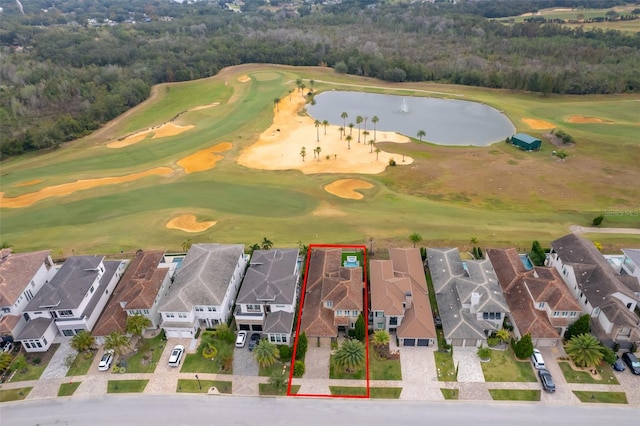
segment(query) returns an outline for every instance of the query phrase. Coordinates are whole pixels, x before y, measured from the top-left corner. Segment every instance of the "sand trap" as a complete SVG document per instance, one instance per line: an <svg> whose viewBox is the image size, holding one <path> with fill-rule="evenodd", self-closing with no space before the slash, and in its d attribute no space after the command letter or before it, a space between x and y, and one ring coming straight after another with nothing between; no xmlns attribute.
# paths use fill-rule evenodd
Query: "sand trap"
<svg viewBox="0 0 640 426"><path fill-rule="evenodd" d="M222 155L218 155L215 153L223 152L231 149L233 145L229 142L223 142L212 147L201 150L193 154L178 160L177 164L182 167L187 174L197 172L208 170L214 168L216 163L224 158Z"/></svg>
<svg viewBox="0 0 640 426"><path fill-rule="evenodd" d="M242 83L248 82L252 79L246 75L240 76L237 80Z"/></svg>
<svg viewBox="0 0 640 426"><path fill-rule="evenodd" d="M35 185L42 182L42 180L40 179L35 179L33 180L25 181L17 183L12 186L16 187L21 187Z"/></svg>
<svg viewBox="0 0 640 426"><path fill-rule="evenodd" d="M357 179L340 179L324 187L325 191L342 198L353 199L361 199L365 196L355 190L359 189L368 189L373 187L372 183Z"/></svg>
<svg viewBox="0 0 640 426"><path fill-rule="evenodd" d="M197 106L189 109L187 112L196 111L200 110L214 107L219 105L220 103L218 102L213 103L205 105Z"/></svg>
<svg viewBox="0 0 640 426"><path fill-rule="evenodd" d="M596 117L590 117L579 115L573 115L568 118L567 121L571 123L576 123L581 124L592 123L609 124L613 124L609 121L606 121Z"/></svg>
<svg viewBox="0 0 640 426"><path fill-rule="evenodd" d="M218 222L212 221L197 222L195 215L189 214L185 214L172 219L165 224L166 228L173 229L177 229L185 232L194 233L200 232L204 231L213 226Z"/></svg>
<svg viewBox="0 0 640 426"><path fill-rule="evenodd" d="M170 167L158 167L146 171L120 176L80 180L73 182L43 188L36 192L29 193L11 198L4 198L2 193L0 193L0 207L5 208L17 208L26 207L31 205L46 198L64 196L80 190L88 189L101 186L129 182L153 175L168 175L174 172Z"/></svg>
<svg viewBox="0 0 640 426"><path fill-rule="evenodd" d="M383 172L387 166L390 158L394 158L398 166L411 164L413 159L405 155L405 162L401 162L402 155L384 152L374 153L368 144L358 142L358 130L356 126L353 130L350 150L344 136L340 138L339 126L327 126L326 135L324 126L316 128L312 117L297 115L307 101L301 93L294 91L290 96L285 96L274 108L274 122L259 138L258 142L242 151L237 160L239 164L253 169L274 170L299 170L306 174L321 173L348 173L375 174ZM392 132L382 132L378 131L375 139L380 142L410 143L409 138ZM370 121L367 126L368 140L373 139L373 129ZM319 159L313 154L317 146L321 149ZM306 155L304 161L300 154L302 147L305 147ZM361 141L366 140L361 133Z"/></svg>
<svg viewBox="0 0 640 426"><path fill-rule="evenodd" d="M180 126L173 123L164 123L164 124L138 132L126 137L123 139L108 143L106 146L110 148L122 148L139 142L146 138L152 133L152 139L155 139L172 136L182 133L194 127L193 125Z"/></svg>
<svg viewBox="0 0 640 426"><path fill-rule="evenodd" d="M526 124L531 128L535 130L547 129L551 129L556 127L555 125L550 123L543 120L534 119L526 118L522 118L522 121Z"/></svg>

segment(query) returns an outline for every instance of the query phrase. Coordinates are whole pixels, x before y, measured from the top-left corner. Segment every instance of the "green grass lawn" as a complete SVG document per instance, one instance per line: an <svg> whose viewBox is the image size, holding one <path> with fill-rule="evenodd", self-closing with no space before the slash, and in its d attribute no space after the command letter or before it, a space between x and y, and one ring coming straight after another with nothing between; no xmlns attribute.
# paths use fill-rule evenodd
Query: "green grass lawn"
<svg viewBox="0 0 640 426"><path fill-rule="evenodd" d="M402 388L398 387L370 387L370 398L391 399L399 399L401 394Z"/></svg>
<svg viewBox="0 0 640 426"><path fill-rule="evenodd" d="M331 395L350 396L366 396L366 387L358 387L336 386L329 386L330 391Z"/></svg>
<svg viewBox="0 0 640 426"><path fill-rule="evenodd" d="M435 360L438 376L438 381L456 381L456 373L455 366L453 360L452 352L445 352L435 351L434 354Z"/></svg>
<svg viewBox="0 0 640 426"><path fill-rule="evenodd" d="M572 391L580 401L584 403L600 403L623 404L628 404L627 398L625 392L606 392L584 391Z"/></svg>
<svg viewBox="0 0 640 426"><path fill-rule="evenodd" d="M137 346L137 351L127 359L127 373L153 373L161 356L165 346L165 343L162 339L164 333L159 333L156 337L149 339L141 339Z"/></svg>
<svg viewBox="0 0 640 426"><path fill-rule="evenodd" d="M446 400L458 400L459 398L459 390L457 389L452 389L440 388L441 392Z"/></svg>
<svg viewBox="0 0 640 426"><path fill-rule="evenodd" d="M490 361L481 363L481 365L486 382L534 382L537 380L530 362L520 362L516 360L510 348L504 351L492 350L492 356Z"/></svg>
<svg viewBox="0 0 640 426"><path fill-rule="evenodd" d="M290 361L284 363L279 360L277 360L272 366L264 368L265 367L259 367L259 376L270 377L273 373L278 372L282 372L284 369L284 373L288 378L290 365Z"/></svg>
<svg viewBox="0 0 640 426"><path fill-rule="evenodd" d="M397 387L372 387L370 390L370 398L389 399L399 399L402 389ZM358 387L336 386L329 386L331 395L356 396L366 396L366 387Z"/></svg>
<svg viewBox="0 0 640 426"><path fill-rule="evenodd" d="M139 393L143 392L149 380L108 380L107 393Z"/></svg>
<svg viewBox="0 0 640 426"><path fill-rule="evenodd" d="M267 396L287 396L287 385L283 386L285 387L279 391L271 385L267 383L259 383L259 394ZM291 394L297 394L300 388L300 385L291 385Z"/></svg>
<svg viewBox="0 0 640 426"><path fill-rule="evenodd" d="M558 363L562 371L565 378L568 383L580 383L599 384L618 385L619 383L615 376L611 367L605 364L601 364L597 368L602 380L594 379L589 373L581 371L577 371L572 368L569 362L558 361Z"/></svg>
<svg viewBox="0 0 640 426"><path fill-rule="evenodd" d="M400 359L390 360L378 357L374 349L373 344L370 344L369 353L369 357L370 379L375 380L402 380L401 364Z"/></svg>
<svg viewBox="0 0 640 426"><path fill-rule="evenodd" d="M525 390L503 389L489 389L489 392L494 400L501 400L524 401L540 401L541 395L541 390Z"/></svg>
<svg viewBox="0 0 640 426"><path fill-rule="evenodd" d="M82 382L71 382L69 383L62 383L59 388L58 395L58 397L67 396L72 396Z"/></svg>
<svg viewBox="0 0 640 426"><path fill-rule="evenodd" d="M364 367L354 373L347 373L336 365L333 361L334 357L332 354L330 361L330 379L341 379L362 380L366 379L366 367Z"/></svg>
<svg viewBox="0 0 640 426"><path fill-rule="evenodd" d="M46 367L46 365L27 365L26 369L18 371L11 380L11 382L27 381L32 380L36 380L40 378Z"/></svg>
<svg viewBox="0 0 640 426"><path fill-rule="evenodd" d="M220 361L220 352L223 347L226 347L233 352L234 345L214 338L212 332L202 332L201 343L196 353L192 354L187 354L184 360L181 370L182 373L203 373L226 374L233 374L232 368L225 370L222 369L222 365ZM202 356L202 350L207 343L211 341L218 350L218 355L212 359L207 359Z"/></svg>
<svg viewBox="0 0 640 426"><path fill-rule="evenodd" d="M23 388L11 389L4 390L0 390L0 402L5 402L23 400L25 399L33 388L34 387L27 387Z"/></svg>
<svg viewBox="0 0 640 426"><path fill-rule="evenodd" d="M232 394L232 381L200 380L200 386L197 380L189 379L179 379L177 387L175 392L192 393L207 393L210 387L215 387L221 393L228 394Z"/></svg>
<svg viewBox="0 0 640 426"><path fill-rule="evenodd" d="M88 352L78 353L75 358L66 375L67 376L81 376L87 374L92 363L96 355L97 351L90 351Z"/></svg>

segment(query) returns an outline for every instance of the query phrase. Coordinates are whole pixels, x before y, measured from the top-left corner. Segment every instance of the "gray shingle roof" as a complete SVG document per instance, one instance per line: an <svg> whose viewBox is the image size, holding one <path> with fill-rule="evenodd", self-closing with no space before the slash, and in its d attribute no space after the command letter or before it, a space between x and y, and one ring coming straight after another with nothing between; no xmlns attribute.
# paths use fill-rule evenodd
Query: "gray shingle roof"
<svg viewBox="0 0 640 426"><path fill-rule="evenodd" d="M41 338L54 319L50 318L39 317L29 321L27 323L23 329L16 338L16 340L39 339Z"/></svg>
<svg viewBox="0 0 640 426"><path fill-rule="evenodd" d="M269 314L266 319L264 326L264 333L278 333L287 334L291 332L293 325L294 318L294 314L283 311L277 311Z"/></svg>
<svg viewBox="0 0 640 426"><path fill-rule="evenodd" d="M223 244L194 244L189 251L176 275L174 283L170 286L164 302L159 309L163 312L189 312L194 305L204 305L221 306L239 259L244 254L244 246L240 244L227 245Z"/></svg>
<svg viewBox="0 0 640 426"><path fill-rule="evenodd" d="M294 300L298 276L295 272L298 259L299 249L290 249L256 250L253 254L237 298L237 303L252 304L293 304Z"/></svg>

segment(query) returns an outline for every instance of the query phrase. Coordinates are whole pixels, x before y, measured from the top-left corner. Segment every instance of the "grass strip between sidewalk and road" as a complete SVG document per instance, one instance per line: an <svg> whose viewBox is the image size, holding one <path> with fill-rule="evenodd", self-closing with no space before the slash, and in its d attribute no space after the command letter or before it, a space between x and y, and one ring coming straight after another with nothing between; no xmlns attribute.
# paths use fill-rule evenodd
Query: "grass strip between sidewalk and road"
<svg viewBox="0 0 640 426"><path fill-rule="evenodd" d="M523 401L540 401L541 397L541 390L528 390L506 389L489 389L489 392L494 400L500 400Z"/></svg>
<svg viewBox="0 0 640 426"><path fill-rule="evenodd" d="M146 379L142 380L112 380L108 381L107 393L139 393L143 392L147 385L149 380Z"/></svg>
<svg viewBox="0 0 640 426"><path fill-rule="evenodd" d="M81 383L82 382L71 382L69 383L62 383L59 388L58 395L58 397L69 396L73 395Z"/></svg>
<svg viewBox="0 0 640 426"><path fill-rule="evenodd" d="M584 403L599 403L622 404L628 404L628 401L625 392L605 392L583 391L572 391L580 401Z"/></svg>
<svg viewBox="0 0 640 426"><path fill-rule="evenodd" d="M0 403L5 402L23 400L25 399L33 388L34 387L27 387L23 388L9 389L4 390L0 390Z"/></svg>
<svg viewBox="0 0 640 426"><path fill-rule="evenodd" d="M181 393L207 393L210 388L214 387L221 393L228 394L232 394L232 381L200 380L201 381L190 379L179 379L177 385L176 392Z"/></svg>

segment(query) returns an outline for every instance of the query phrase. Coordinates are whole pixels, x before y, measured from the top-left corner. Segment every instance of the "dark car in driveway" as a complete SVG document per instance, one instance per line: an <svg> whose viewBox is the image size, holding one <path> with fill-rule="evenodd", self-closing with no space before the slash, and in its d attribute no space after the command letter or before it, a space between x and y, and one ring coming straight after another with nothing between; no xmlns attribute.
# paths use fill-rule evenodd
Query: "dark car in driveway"
<svg viewBox="0 0 640 426"><path fill-rule="evenodd" d="M616 359L614 363L611 366L614 370L619 371L624 371L625 369L625 367L621 359L616 354Z"/></svg>
<svg viewBox="0 0 640 426"><path fill-rule="evenodd" d="M551 393L555 392L556 388L551 375L549 371L545 369L541 369L537 371L542 384L543 389L547 392Z"/></svg>
<svg viewBox="0 0 640 426"><path fill-rule="evenodd" d="M261 338L260 334L258 333L255 333L251 334L248 347L250 351L254 351L253 350L258 344Z"/></svg>
<svg viewBox="0 0 640 426"><path fill-rule="evenodd" d="M640 375L640 362L636 356L632 353L630 352L626 352L622 354L622 359L627 365L630 369L632 373L636 375Z"/></svg>

